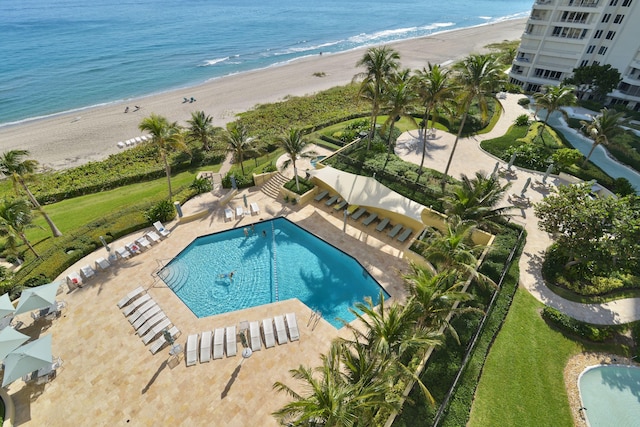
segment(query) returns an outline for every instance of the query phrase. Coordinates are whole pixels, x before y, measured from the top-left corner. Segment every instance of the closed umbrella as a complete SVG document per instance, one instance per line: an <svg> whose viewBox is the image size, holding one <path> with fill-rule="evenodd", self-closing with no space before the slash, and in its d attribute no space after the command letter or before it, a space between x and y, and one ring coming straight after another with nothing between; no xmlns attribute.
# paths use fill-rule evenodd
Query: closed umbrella
<svg viewBox="0 0 640 427"><path fill-rule="evenodd" d="M246 194L243 194L243 200L245 208L249 207L248 206L248 203Z"/></svg>
<svg viewBox="0 0 640 427"><path fill-rule="evenodd" d="M29 336L21 333L12 328L7 327L0 332L0 360L4 359L7 355L16 349L25 342L29 339Z"/></svg>
<svg viewBox="0 0 640 427"><path fill-rule="evenodd" d="M53 282L48 284L23 290L21 294L19 303L16 308L15 315L34 310L48 307L54 304L57 291L61 283L59 282Z"/></svg>
<svg viewBox="0 0 640 427"><path fill-rule="evenodd" d="M494 167L493 171L491 175L491 177L495 177L496 173L498 172L499 166L500 163L498 162L497 161Z"/></svg>
<svg viewBox="0 0 640 427"><path fill-rule="evenodd" d="M525 183L525 184L521 192L521 196L525 196L524 195L527 189L531 182L531 178L529 177Z"/></svg>
<svg viewBox="0 0 640 427"><path fill-rule="evenodd" d="M1 318L9 314L10 314L14 313L15 309L15 308L9 297L8 293L6 293L1 296L0 297L0 318Z"/></svg>
<svg viewBox="0 0 640 427"><path fill-rule="evenodd" d="M47 335L43 337L22 346L7 355L4 361L5 369L2 387L7 385L26 374L47 366L51 366L52 362L51 344L52 340L52 335Z"/></svg>
<svg viewBox="0 0 640 427"><path fill-rule="evenodd" d="M548 177L551 173L552 169L553 170L554 165L553 163L549 165L543 177L542 182L544 184L545 184Z"/></svg>
<svg viewBox="0 0 640 427"><path fill-rule="evenodd" d="M511 157L507 166L507 169L510 170L514 163L516 159L517 155L516 153L513 153Z"/></svg>

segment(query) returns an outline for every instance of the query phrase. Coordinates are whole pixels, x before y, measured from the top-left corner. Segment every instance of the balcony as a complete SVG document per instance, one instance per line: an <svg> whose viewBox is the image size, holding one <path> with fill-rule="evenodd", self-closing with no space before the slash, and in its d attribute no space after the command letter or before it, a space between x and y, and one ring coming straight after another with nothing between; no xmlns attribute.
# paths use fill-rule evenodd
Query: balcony
<svg viewBox="0 0 640 427"><path fill-rule="evenodd" d="M593 8L598 7L599 1L600 0L569 0L567 5L569 6L578 7L586 7Z"/></svg>

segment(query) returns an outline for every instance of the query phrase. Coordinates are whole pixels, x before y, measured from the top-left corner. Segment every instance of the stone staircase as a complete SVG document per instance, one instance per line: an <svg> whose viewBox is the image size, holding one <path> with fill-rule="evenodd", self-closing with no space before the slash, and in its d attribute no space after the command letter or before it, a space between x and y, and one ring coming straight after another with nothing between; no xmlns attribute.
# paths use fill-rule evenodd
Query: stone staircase
<svg viewBox="0 0 640 427"><path fill-rule="evenodd" d="M274 199L277 199L281 187L290 179L280 173L277 173L268 181L262 186L261 191L268 196Z"/></svg>

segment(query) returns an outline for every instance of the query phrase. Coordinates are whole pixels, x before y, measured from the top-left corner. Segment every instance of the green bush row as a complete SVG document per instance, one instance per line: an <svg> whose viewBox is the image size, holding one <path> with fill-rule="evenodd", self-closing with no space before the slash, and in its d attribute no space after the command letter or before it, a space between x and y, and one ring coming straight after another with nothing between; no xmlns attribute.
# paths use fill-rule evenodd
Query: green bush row
<svg viewBox="0 0 640 427"><path fill-rule="evenodd" d="M602 342L613 336L613 329L608 326L599 326L593 325L579 321L551 307L545 306L542 312L543 318L554 325L559 329L563 331L584 339L595 342Z"/></svg>
<svg viewBox="0 0 640 427"><path fill-rule="evenodd" d="M295 178L291 180L284 184L285 188L297 194L302 195L311 190L315 186L312 182L300 177L298 179L299 187L299 191Z"/></svg>

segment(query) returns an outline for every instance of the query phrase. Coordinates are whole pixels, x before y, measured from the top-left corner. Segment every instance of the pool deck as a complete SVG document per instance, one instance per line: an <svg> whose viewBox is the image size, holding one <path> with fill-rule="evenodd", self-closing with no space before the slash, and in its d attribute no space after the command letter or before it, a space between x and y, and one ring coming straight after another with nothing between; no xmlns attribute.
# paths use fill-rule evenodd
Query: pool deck
<svg viewBox="0 0 640 427"><path fill-rule="evenodd" d="M182 224L173 222L166 225L172 234L143 253L115 265L87 281L84 287L68 292L65 284L57 299L67 303L61 317L52 321L33 322L28 313L16 317L25 324L20 330L32 337L53 334L53 355L65 361L55 377L44 385L27 385L20 379L6 388L16 408L14 425L46 426L113 425L152 426L161 424L175 425L278 426L271 414L289 401L289 396L273 391L273 382L280 381L300 391L288 371L302 365L319 366L320 354L327 351L331 341L339 335L350 336L345 327L339 331L322 319L314 329L307 324L312 311L296 299L200 319L196 318L174 293L153 275L162 264L174 257L196 237L234 227L244 227L256 221L283 216L355 257L387 291L392 297L401 300L405 298L401 274L408 272L408 266L401 256L408 243L401 244L376 231L374 226L365 227L350 220L344 234L342 217L320 204L302 206L284 205L260 192L257 187L241 191L231 201L230 206L242 206L244 194L250 202L258 202L261 214L224 222L223 207L218 204L222 193L207 193L184 205L185 216L208 208L212 213L200 219ZM259 320L288 312L296 312L301 337L299 341L256 352L247 360L238 355L186 368L183 353L177 358L170 356L167 346L153 356L115 304L136 286L143 286L182 333L176 341L184 348L187 336L220 327L236 325L245 320ZM100 249L69 268L60 278L109 253ZM150 228L110 244L113 249L137 238Z"/></svg>

